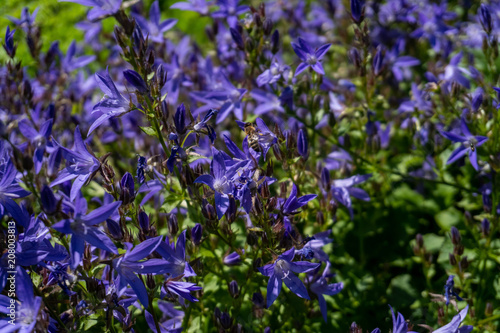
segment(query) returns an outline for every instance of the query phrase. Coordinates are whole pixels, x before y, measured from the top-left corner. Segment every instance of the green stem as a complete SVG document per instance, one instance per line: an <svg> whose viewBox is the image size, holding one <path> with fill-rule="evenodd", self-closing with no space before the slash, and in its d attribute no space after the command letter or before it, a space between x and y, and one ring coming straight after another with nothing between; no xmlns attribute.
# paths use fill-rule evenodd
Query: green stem
<svg viewBox="0 0 500 333"><path fill-rule="evenodd" d="M151 314L152 314L156 329L158 333L162 332L161 331L161 328L160 328L157 316L153 306L153 298L150 294L149 297L149 306Z"/></svg>
<svg viewBox="0 0 500 333"><path fill-rule="evenodd" d="M184 144L185 144L186 140L191 133L193 133L193 130L190 130L186 135L183 140L180 147L183 148Z"/></svg>

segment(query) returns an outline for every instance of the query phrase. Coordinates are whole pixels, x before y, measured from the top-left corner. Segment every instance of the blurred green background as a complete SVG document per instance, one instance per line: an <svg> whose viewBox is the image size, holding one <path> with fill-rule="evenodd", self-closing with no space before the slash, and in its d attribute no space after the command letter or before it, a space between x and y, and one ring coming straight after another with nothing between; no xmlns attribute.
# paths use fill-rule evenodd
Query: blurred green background
<svg viewBox="0 0 500 333"><path fill-rule="evenodd" d="M67 2L60 2L57 0L0 0L0 40L3 42L5 35L5 31L8 25L13 29L14 25L9 19L9 16L20 18L23 7L28 7L31 14L37 7L39 10L36 19L37 24L42 28L43 52L47 50L53 41L59 41L60 50L65 52L70 44L74 40L79 41L83 40L84 32L76 28L75 24L86 19L86 14L90 7L86 7L79 4ZM191 35L200 45L207 41L204 29L209 19L205 18L200 18L197 13L192 12L169 9L172 4L179 1L173 0L160 0L159 3L162 14L162 18L175 18L179 19L176 28ZM26 44L18 34L15 39L19 46L16 54L18 59L22 59L24 64L30 64L25 62L30 58ZM108 32L112 32L115 22L114 18L109 18L102 21L104 30ZM147 9L154 0L145 0L141 2ZM0 52L0 61L5 60L6 56L4 52Z"/></svg>

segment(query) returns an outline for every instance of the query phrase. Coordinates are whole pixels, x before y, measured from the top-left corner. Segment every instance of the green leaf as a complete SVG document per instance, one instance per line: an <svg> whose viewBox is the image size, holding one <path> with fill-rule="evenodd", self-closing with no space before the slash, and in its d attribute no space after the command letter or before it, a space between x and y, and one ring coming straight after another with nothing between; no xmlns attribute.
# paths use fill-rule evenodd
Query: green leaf
<svg viewBox="0 0 500 333"><path fill-rule="evenodd" d="M158 137L157 136L157 134L155 130L151 127L140 127L141 130L146 134L150 136Z"/></svg>
<svg viewBox="0 0 500 333"><path fill-rule="evenodd" d="M457 225L461 219L462 215L458 210L453 207L451 207L447 209L447 210L439 212L435 217L437 224L444 230L448 230L453 226Z"/></svg>
<svg viewBox="0 0 500 333"><path fill-rule="evenodd" d="M184 198L174 193L170 193L170 194L165 200L162 206L162 207L165 211L167 213L171 212L174 208L176 208L181 205L181 204L184 200Z"/></svg>
<svg viewBox="0 0 500 333"><path fill-rule="evenodd" d="M434 253L442 249L445 239L445 237L436 235L434 234L425 234L424 236L423 234L424 245L427 250L432 253Z"/></svg>
<svg viewBox="0 0 500 333"><path fill-rule="evenodd" d="M200 159L207 158L205 156L190 152L188 156L187 161L189 164L195 161Z"/></svg>

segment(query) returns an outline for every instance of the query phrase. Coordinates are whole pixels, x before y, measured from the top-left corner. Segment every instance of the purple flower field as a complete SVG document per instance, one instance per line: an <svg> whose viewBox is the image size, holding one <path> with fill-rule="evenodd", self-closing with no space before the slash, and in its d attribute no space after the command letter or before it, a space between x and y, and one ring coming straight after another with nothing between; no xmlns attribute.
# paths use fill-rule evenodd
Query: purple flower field
<svg viewBox="0 0 500 333"><path fill-rule="evenodd" d="M18 15L2 9L0 71L0 333L19 332L255 332L438 333L499 332L500 321L500 1L336 0L247 1L233 0L59 0L23 8ZM57 11L57 31L75 27L82 31L81 38L56 41L44 18Z"/></svg>

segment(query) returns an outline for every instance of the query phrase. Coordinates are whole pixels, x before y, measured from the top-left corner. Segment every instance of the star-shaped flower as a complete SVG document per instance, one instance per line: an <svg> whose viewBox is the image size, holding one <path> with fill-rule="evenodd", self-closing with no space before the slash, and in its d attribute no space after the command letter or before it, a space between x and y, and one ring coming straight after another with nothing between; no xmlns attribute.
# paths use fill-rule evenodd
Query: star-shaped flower
<svg viewBox="0 0 500 333"><path fill-rule="evenodd" d="M306 288L300 279L291 272L300 273L308 272L315 269L322 264L303 261L293 262L293 259L295 255L295 248L290 249L279 256L274 263L258 268L263 275L270 277L268 282L267 293L267 307L269 308L277 298L282 288L282 282L284 282L291 291L301 298L310 299Z"/></svg>
<svg viewBox="0 0 500 333"><path fill-rule="evenodd" d="M452 132L441 131L441 135L455 143L457 142L462 144L458 148L453 151L448 160L446 164L450 164L456 161L468 153L470 162L475 169L479 171L479 167L477 161L477 148L485 143L489 139L484 136L473 136L469 130L464 118L461 118L460 127L461 131L463 135L459 135Z"/></svg>
<svg viewBox="0 0 500 333"><path fill-rule="evenodd" d="M320 61L324 56L332 44L325 44L320 47L315 51L306 41L301 38L298 38L298 44L292 42L292 47L295 52L302 61L300 65L296 68L295 76L296 76L309 67L312 67L313 70L319 74L324 75L325 73Z"/></svg>

